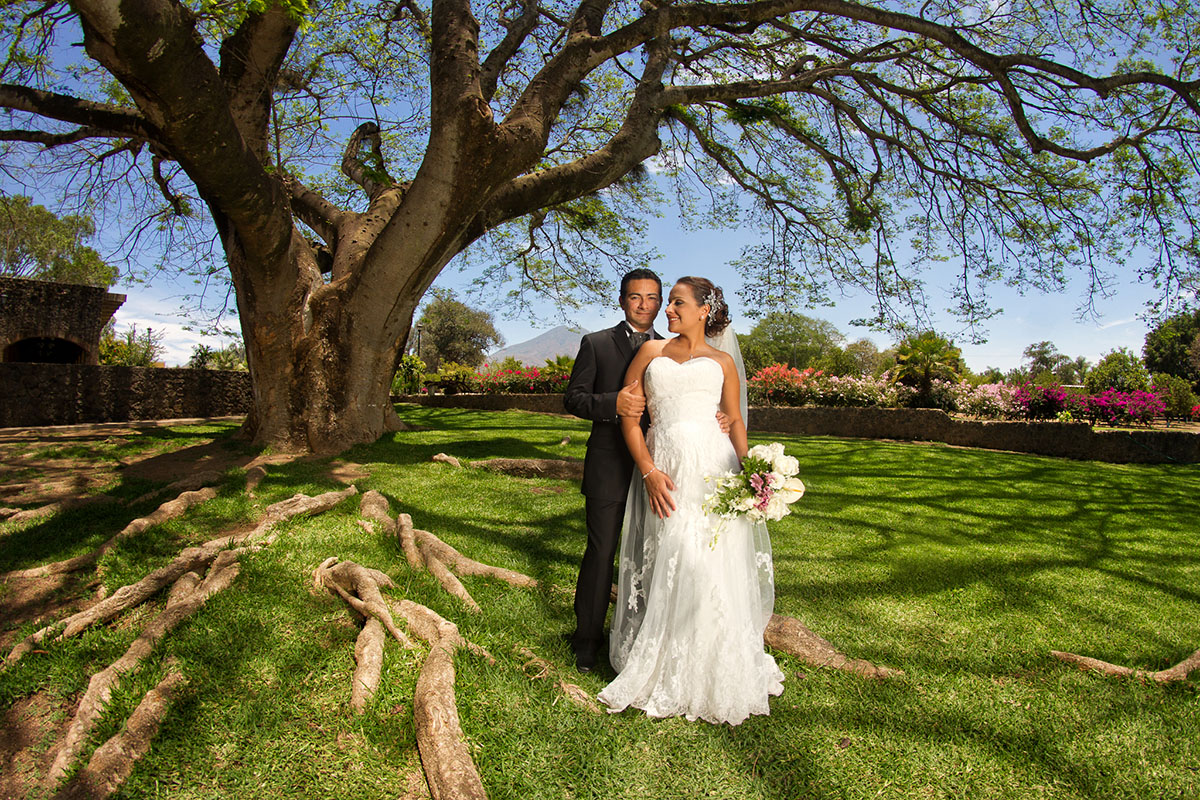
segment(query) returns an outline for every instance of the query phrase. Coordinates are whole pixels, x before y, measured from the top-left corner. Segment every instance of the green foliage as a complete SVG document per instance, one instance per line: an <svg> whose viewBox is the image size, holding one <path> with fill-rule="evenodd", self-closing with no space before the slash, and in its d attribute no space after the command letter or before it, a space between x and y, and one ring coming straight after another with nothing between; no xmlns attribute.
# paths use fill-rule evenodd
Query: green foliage
<svg viewBox="0 0 1200 800"><path fill-rule="evenodd" d="M1200 391L1200 360L1193 357L1194 353L1200 352L1200 309L1178 314L1162 322L1146 334L1143 350L1143 357L1146 368L1153 373L1165 373L1183 378L1190 382L1194 390Z"/></svg>
<svg viewBox="0 0 1200 800"><path fill-rule="evenodd" d="M573 356L565 354L560 354L552 359L546 359L545 365L542 369L543 373L556 376L563 375L569 377L573 370L575 361Z"/></svg>
<svg viewBox="0 0 1200 800"><path fill-rule="evenodd" d="M495 371L506 371L523 369L525 365L518 359L512 356L507 356L499 362L490 364L489 365L490 370Z"/></svg>
<svg viewBox="0 0 1200 800"><path fill-rule="evenodd" d="M770 312L763 316L747 334L738 337L748 376L772 364L784 364L795 369L820 368L821 360L835 356L844 337L832 323L795 313L783 312Z"/></svg>
<svg viewBox="0 0 1200 800"><path fill-rule="evenodd" d="M434 375L426 381L431 388L435 387L448 394L474 391L478 385L479 377L473 366L447 361L442 363Z"/></svg>
<svg viewBox="0 0 1200 800"><path fill-rule="evenodd" d="M405 354L401 358L392 380L391 389L391 394L415 394L421 390L427 366L420 358L413 354Z"/></svg>
<svg viewBox="0 0 1200 800"><path fill-rule="evenodd" d="M214 350L203 343L195 345L187 366L196 369L203 369L237 371L248 371L244 344L239 341Z"/></svg>
<svg viewBox="0 0 1200 800"><path fill-rule="evenodd" d="M21 196L0 196L0 275L13 277L89 285L107 288L117 280L119 273L116 267L105 262L95 250L83 244L95 234L95 224L89 216L73 216L59 217L40 205L33 205L30 197Z"/></svg>
<svg viewBox="0 0 1200 800"><path fill-rule="evenodd" d="M110 320L103 330L99 345L99 360L101 364L121 366L151 367L160 365L164 349L162 342L164 334L160 332L156 333L149 326L140 334L135 323L121 333L117 334L114 321Z"/></svg>
<svg viewBox="0 0 1200 800"><path fill-rule="evenodd" d="M1120 348L1104 355L1100 362L1085 377L1085 387L1090 394L1098 394L1109 388L1122 392L1144 391L1148 389L1150 384L1150 375L1140 359L1126 348Z"/></svg>
<svg viewBox="0 0 1200 800"><path fill-rule="evenodd" d="M482 365L487 351L503 344L503 338L494 327L492 314L472 308L457 300L452 292L442 289L433 289L433 298L426 306L417 324L421 327L421 351L418 355L431 369L438 370L443 362L452 362L470 367Z"/></svg>
<svg viewBox="0 0 1200 800"><path fill-rule="evenodd" d="M913 402L919 406L931 405L933 401L933 380L956 381L966 369L960 350L947 339L932 331L927 331L904 339L897 347L896 363L891 375L893 381L917 387L917 394Z"/></svg>
<svg viewBox="0 0 1200 800"><path fill-rule="evenodd" d="M1166 373L1158 373L1153 376L1152 385L1152 390L1161 396L1165 406L1164 415L1169 420L1187 420L1191 415L1191 410L1199 401L1190 382L1184 378Z"/></svg>

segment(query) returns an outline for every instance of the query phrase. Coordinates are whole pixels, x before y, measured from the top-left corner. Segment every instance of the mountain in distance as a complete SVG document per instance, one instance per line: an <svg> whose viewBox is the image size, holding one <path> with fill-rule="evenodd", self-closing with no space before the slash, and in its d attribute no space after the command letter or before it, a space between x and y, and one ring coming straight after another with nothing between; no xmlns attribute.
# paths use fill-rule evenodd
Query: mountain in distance
<svg viewBox="0 0 1200 800"><path fill-rule="evenodd" d="M529 340L508 346L489 354L486 360L487 364L495 364L511 356L527 366L541 366L548 360L561 355L567 355L574 358L578 351L581 338L590 331L580 328L572 328L562 324Z"/></svg>

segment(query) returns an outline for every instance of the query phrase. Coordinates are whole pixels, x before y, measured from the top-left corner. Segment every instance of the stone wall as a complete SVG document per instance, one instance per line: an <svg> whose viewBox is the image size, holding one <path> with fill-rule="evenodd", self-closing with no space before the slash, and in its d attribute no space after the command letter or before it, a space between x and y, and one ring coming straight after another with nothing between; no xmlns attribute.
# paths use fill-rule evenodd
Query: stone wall
<svg viewBox="0 0 1200 800"><path fill-rule="evenodd" d="M226 416L248 413L253 396L249 375L245 372L189 369L28 363L0 363L0 427L26 427L96 422Z"/></svg>
<svg viewBox="0 0 1200 800"><path fill-rule="evenodd" d="M749 411L754 432L942 442L959 446L1011 451L1117 463L1200 463L1200 434L1181 431L1094 429L1085 423L998 421L975 421L954 419L941 410L825 407L777 408L755 407ZM401 396L393 399L440 407L472 408L490 410L515 409L563 414L562 395L464 395Z"/></svg>

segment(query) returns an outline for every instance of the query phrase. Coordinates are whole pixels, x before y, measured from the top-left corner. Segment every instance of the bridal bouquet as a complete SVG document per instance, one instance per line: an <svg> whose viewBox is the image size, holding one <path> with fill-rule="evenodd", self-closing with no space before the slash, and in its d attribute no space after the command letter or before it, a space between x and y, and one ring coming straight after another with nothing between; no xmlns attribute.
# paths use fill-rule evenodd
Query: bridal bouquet
<svg viewBox="0 0 1200 800"><path fill-rule="evenodd" d="M722 517L722 522L717 531L718 536L724 520L732 520L743 514L755 521L778 520L790 513L790 505L802 497L805 491L804 483L796 477L799 465L794 457L786 455L780 443L753 446L742 461L742 472L720 476L710 476L705 480L715 485L715 491L705 497L704 512Z"/></svg>

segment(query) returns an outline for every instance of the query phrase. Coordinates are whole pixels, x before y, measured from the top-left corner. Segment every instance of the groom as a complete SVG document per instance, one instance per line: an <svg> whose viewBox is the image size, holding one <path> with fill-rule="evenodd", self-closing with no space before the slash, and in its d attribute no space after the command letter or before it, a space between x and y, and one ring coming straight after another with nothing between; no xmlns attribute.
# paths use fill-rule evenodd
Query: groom
<svg viewBox="0 0 1200 800"><path fill-rule="evenodd" d="M584 336L563 401L568 412L593 422L587 445L582 486L588 540L579 573L574 603L577 625L572 640L577 669L589 673L595 666L604 635L603 628L609 605L616 550L621 530L634 463L627 449L618 423L621 416L641 416L643 431L648 427L644 398L622 389L624 377L636 349L649 338L662 338L651 329L662 302L661 280L653 271L641 268L630 271L622 277L619 304L626 318L614 327Z"/></svg>

